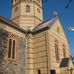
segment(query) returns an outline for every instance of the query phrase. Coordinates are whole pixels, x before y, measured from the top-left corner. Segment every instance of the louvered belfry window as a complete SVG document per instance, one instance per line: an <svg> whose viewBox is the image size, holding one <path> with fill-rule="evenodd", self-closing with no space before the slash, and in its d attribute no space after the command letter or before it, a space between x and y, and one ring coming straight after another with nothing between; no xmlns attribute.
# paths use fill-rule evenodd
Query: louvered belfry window
<svg viewBox="0 0 74 74"><path fill-rule="evenodd" d="M30 12L30 6L28 5L26 5L26 12Z"/></svg>

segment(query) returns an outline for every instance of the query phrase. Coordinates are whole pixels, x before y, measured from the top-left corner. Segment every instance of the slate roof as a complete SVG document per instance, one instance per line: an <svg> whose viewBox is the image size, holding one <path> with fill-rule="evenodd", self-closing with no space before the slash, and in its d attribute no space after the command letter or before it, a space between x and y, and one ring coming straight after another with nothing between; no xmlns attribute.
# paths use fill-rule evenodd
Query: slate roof
<svg viewBox="0 0 74 74"><path fill-rule="evenodd" d="M69 59L71 58L63 58L61 62L60 67L67 67L68 65Z"/></svg>
<svg viewBox="0 0 74 74"><path fill-rule="evenodd" d="M13 22L11 22L13 21L5 18L6 17L0 16L0 20L4 22L4 23L8 23L5 25L8 25L17 29L25 33L27 32L34 33L45 28L49 28L53 25L56 20L56 17L54 17L51 19L47 21L43 22L36 26L35 26L33 30L27 30L26 28L24 29L22 28L17 24Z"/></svg>
<svg viewBox="0 0 74 74"><path fill-rule="evenodd" d="M35 27L33 30L33 32L35 32L45 28L49 28L53 25L57 18L55 17L51 18L53 19L43 22L36 26Z"/></svg>
<svg viewBox="0 0 74 74"><path fill-rule="evenodd" d="M18 30L23 32L26 33L26 29L24 29L20 27L18 27L20 26L10 20L5 18L6 17L0 16L0 21L4 22L4 24L5 22L7 26L8 25L14 28L18 29Z"/></svg>

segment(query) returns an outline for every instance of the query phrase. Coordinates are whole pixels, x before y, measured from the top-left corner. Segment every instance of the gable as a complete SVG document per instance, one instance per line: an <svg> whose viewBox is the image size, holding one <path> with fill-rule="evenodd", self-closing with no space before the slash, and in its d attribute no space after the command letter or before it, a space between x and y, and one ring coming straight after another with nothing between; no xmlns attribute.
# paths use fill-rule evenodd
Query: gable
<svg viewBox="0 0 74 74"><path fill-rule="evenodd" d="M57 17L57 19L54 23L50 29L52 31L58 36L59 36L65 40L68 41L63 27L59 19Z"/></svg>

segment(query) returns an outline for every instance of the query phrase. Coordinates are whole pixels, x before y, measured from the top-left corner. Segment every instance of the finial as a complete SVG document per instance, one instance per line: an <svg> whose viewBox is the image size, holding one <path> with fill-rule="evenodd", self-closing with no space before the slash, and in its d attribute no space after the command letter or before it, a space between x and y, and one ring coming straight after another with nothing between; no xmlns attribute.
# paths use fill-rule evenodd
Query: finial
<svg viewBox="0 0 74 74"><path fill-rule="evenodd" d="M55 10L54 12L54 16L58 16L58 14Z"/></svg>

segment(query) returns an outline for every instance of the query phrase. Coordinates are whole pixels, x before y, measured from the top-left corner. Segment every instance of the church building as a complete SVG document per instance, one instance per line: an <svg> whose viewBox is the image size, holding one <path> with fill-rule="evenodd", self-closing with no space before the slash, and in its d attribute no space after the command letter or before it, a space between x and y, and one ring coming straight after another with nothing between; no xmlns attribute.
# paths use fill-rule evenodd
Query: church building
<svg viewBox="0 0 74 74"><path fill-rule="evenodd" d="M60 21L56 12L54 12L53 16L50 20L44 21L43 20L43 13L42 4L42 0L12 0L12 18L10 20L2 16L0 16L0 30L1 28L3 29L8 33L7 38L7 42L5 50L6 50L6 53L4 57L4 61L2 63L2 68L0 70L0 74L72 74L73 68L73 64L70 58L70 52L69 43L65 33L61 22Z"/></svg>

